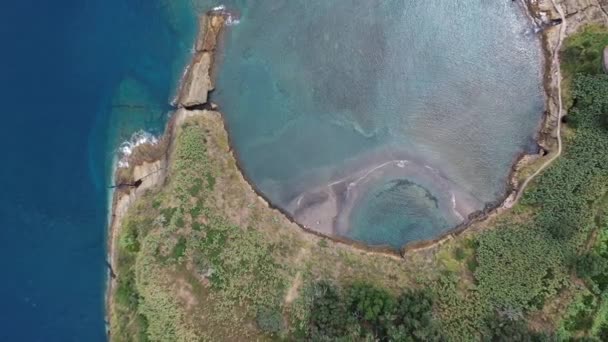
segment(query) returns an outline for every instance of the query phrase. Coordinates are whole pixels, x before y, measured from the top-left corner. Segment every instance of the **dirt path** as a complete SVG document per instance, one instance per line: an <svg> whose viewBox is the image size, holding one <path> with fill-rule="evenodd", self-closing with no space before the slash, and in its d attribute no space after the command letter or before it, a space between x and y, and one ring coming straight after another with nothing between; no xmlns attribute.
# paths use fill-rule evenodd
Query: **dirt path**
<svg viewBox="0 0 608 342"><path fill-rule="evenodd" d="M298 271L295 276L293 281L287 292L284 300L287 305L292 303L297 297L299 289L302 283L302 276L301 271ZM303 259L308 253L308 249L303 247L300 250L296 258L295 263L298 266Z"/></svg>
<svg viewBox="0 0 608 342"><path fill-rule="evenodd" d="M514 206L520 199L523 193L532 180L554 162L557 158L561 156L562 152L561 123L563 112L562 92L561 83L562 76L559 56L559 52L566 34L567 23L565 14L560 4L556 4L555 0L551 0L554 7L559 14L562 21L560 27L558 43L553 51L552 70L556 79L556 83L558 94L558 101L557 126L556 131L558 146L557 152L549 159L544 163L531 175L523 182L516 195L512 200L506 201L503 207L510 208Z"/></svg>

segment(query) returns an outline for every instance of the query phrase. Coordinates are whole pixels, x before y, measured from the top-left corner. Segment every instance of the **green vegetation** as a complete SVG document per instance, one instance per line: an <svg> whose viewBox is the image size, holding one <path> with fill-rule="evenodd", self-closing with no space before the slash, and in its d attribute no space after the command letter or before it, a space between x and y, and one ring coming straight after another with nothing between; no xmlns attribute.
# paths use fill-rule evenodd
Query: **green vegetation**
<svg viewBox="0 0 608 342"><path fill-rule="evenodd" d="M603 72L602 55L604 47L608 45L608 31L605 27L597 25L589 25L584 28L583 31L568 38L565 42L565 47L562 56L562 71L569 76L580 74L592 75L605 73Z"/></svg>
<svg viewBox="0 0 608 342"><path fill-rule="evenodd" d="M138 313L138 309L141 298L140 294L136 286L135 271L135 258L140 249L140 244L138 238L138 230L134 221L127 220L123 226L123 231L120 238L119 245L120 252L118 266L116 270L121 276L118 279L114 297L116 314L123 319L117 321L118 324L113 324L114 335L115 341L131 341L129 340L143 341L147 341L147 322L146 318Z"/></svg>
<svg viewBox="0 0 608 342"><path fill-rule="evenodd" d="M515 209L486 223L488 229L467 233L436 248L407 254L405 260L368 253L305 233L260 201L238 173L234 159L226 154L228 143L220 118L208 112L190 118L178 129L167 183L160 189L150 190L129 210L118 236L117 285L113 299L111 321L113 339L117 341L280 340L348 341L367 340L397 341L470 340L505 341L606 340L608 336L608 98L608 76L602 74L597 53L608 43L608 34L603 28L591 27L567 40L563 53L564 69L573 105L569 112L563 155L534 182Z"/></svg>
<svg viewBox="0 0 608 342"><path fill-rule="evenodd" d="M509 310L519 315L526 311L541 308L546 298L555 294L564 284L567 276L563 257L560 245L536 227L532 226L517 227L513 226L499 226L479 237L479 245L476 255L476 259L479 264L474 273L480 296L497 311Z"/></svg>
<svg viewBox="0 0 608 342"><path fill-rule="evenodd" d="M590 51L601 51L608 42L608 34L604 28L592 27L573 37L567 42L564 53L564 71L573 78L569 84L574 106L570 109L564 154L547 170L526 193L521 203L514 210L498 219L491 229L474 237L474 262L461 252L458 241L452 262L459 265L464 258L473 277L473 283L461 282L469 277L467 272L443 262L447 274L429 282L437 295L439 318L446 334L453 340L470 340L482 336L491 340L515 340L517 335L523 340L548 338L548 334L559 333L559 339L590 337L597 338L608 329L605 321L608 316L605 287L608 281L607 264L600 249L606 226L600 217L605 207L608 182L608 130L605 124L608 113L608 76L601 74L601 59ZM536 323L531 331L529 324L533 317L543 317L543 323ZM555 307L560 303L571 303L565 311ZM587 287L581 287L576 275L586 280ZM586 60L582 63L576 62L581 58ZM519 332L512 336L514 329Z"/></svg>
<svg viewBox="0 0 608 342"><path fill-rule="evenodd" d="M221 292L225 300L229 300L235 304L247 302L253 304L258 309L274 308L281 305L281 295L285 286L285 282L280 271L281 266L274 260L272 252L273 245L264 243L262 234L252 229L243 230L218 219L209 224L206 228L205 235L201 240L197 255L199 262L199 272L207 274L213 288ZM277 294L269 297L269 294Z"/></svg>
<svg viewBox="0 0 608 342"><path fill-rule="evenodd" d="M605 262L600 260L599 252L587 252L589 240L604 227L598 225L597 214L604 204L602 200L608 190L608 132L603 125L608 108L608 76L596 74L601 70L601 59L593 59L594 54L589 51L600 51L608 42L608 36L603 29L592 27L569 40L564 51L564 70L571 73L578 72L571 83L571 91L574 107L570 109L571 132L565 139L565 152L537 181L526 193L518 208L495 224L495 228L478 236L475 257L476 265L474 272L475 282L466 304L486 308L485 313L472 315L473 327L482 333L494 330L490 320L483 318L498 313L507 313L513 322L522 322L525 317L545 314L555 298L561 297L565 299L576 297L581 291L573 277L572 268L580 276L601 281L604 276ZM551 314L560 326L561 338L593 335L592 327L598 326L596 314L601 306L602 293L598 293L597 297L588 294L583 301L573 301L573 307L584 306L582 310L571 308L563 320L558 312ZM455 331L456 335L462 337L471 332ZM550 324L546 328L549 332L557 330ZM584 55L585 63L574 62Z"/></svg>
<svg viewBox="0 0 608 342"><path fill-rule="evenodd" d="M312 303L310 320L307 324L308 329L305 333L307 338L313 340L332 340L340 338L382 340L399 340L424 341L441 340L437 324L434 320L432 310L433 306L430 294L424 291L412 291L404 292L397 298L385 290L366 283L355 283L340 289L328 282L320 282L315 284L306 292L311 298Z"/></svg>
<svg viewBox="0 0 608 342"><path fill-rule="evenodd" d="M227 140L221 121L213 115L202 115L189 119L178 131L168 182L161 189L149 191L129 209L118 238L118 280L111 318L113 340L181 340L258 339L263 334L285 338L297 333L295 326L288 323L297 321L300 307L300 288L307 288L313 278L322 277L338 284L367 279L382 283L396 281L400 287L408 285L402 275L386 278L386 269L394 269L400 262L379 256L366 256L355 250L336 250L334 243L305 234L276 212L269 210L239 176L233 159L224 158ZM286 303L289 289L297 303Z"/></svg>
<svg viewBox="0 0 608 342"><path fill-rule="evenodd" d="M575 238L578 233L584 233L588 230L593 218L591 204L596 202L604 195L606 188L606 177L608 173L608 156L605 152L608 147L608 135L602 124L607 109L608 99L606 93L608 89L608 76L604 75L591 76L579 75L574 81L574 87L572 92L576 105L570 110L570 114L576 123L576 134L566 140L566 151L564 157L559 159L551 169L542 176L537 187L526 194L525 203L541 207L535 219L536 223L556 239L567 240Z"/></svg>
<svg viewBox="0 0 608 342"><path fill-rule="evenodd" d="M576 75L582 74L587 75L595 75L603 73L603 48L608 45L608 28L597 25L587 25L582 31L567 38L564 43L563 51L561 56L562 64L561 66L563 78L563 92L564 104L568 107L573 105L570 93L572 86L572 82Z"/></svg>
<svg viewBox="0 0 608 342"><path fill-rule="evenodd" d="M530 331L524 319L511 317L509 312L503 312L495 315L488 319L487 323L487 331L483 336L483 340L488 341L499 341L503 342L512 341L525 341L534 342L555 341L555 336L551 334L541 333Z"/></svg>

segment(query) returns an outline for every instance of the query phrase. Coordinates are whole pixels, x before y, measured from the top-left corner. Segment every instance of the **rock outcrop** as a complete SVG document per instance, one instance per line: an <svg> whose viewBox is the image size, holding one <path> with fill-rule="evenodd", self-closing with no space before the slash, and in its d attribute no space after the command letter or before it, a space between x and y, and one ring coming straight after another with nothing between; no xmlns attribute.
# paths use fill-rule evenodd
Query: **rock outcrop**
<svg viewBox="0 0 608 342"><path fill-rule="evenodd" d="M575 32L579 31L582 25L595 24L608 25L608 0L555 0L556 4L561 5L568 21L568 26L566 34L568 36ZM539 11L546 12L551 20L559 20L559 15L554 8L551 0L537 0L539 1L534 1Z"/></svg>
<svg viewBox="0 0 608 342"><path fill-rule="evenodd" d="M565 36L567 37L581 30L583 26L591 24L608 25L608 0L525 0L529 7L536 23L542 29L543 41L545 50L548 55L547 60L551 59L559 40L559 34L562 24L562 20L554 5L559 5L562 9L568 24L565 31ZM558 109L557 94L557 79L554 70L546 73L545 87L548 96L547 101L547 112L540 132L539 143L545 150L551 150L556 140L556 132L557 122L562 119L557 116Z"/></svg>
<svg viewBox="0 0 608 342"><path fill-rule="evenodd" d="M199 31L195 47L193 59L184 76L178 96L176 106L183 108L189 108L206 104L208 99L208 93L214 89L214 84L212 76L212 71L214 60L214 56L217 45L218 38L224 26L226 17L223 14L210 12L202 16L199 20Z"/></svg>
<svg viewBox="0 0 608 342"><path fill-rule="evenodd" d="M201 16L199 20L199 34L196 41L195 50L197 52L211 52L215 51L220 33L224 26L225 22L225 17L221 14L212 13Z"/></svg>

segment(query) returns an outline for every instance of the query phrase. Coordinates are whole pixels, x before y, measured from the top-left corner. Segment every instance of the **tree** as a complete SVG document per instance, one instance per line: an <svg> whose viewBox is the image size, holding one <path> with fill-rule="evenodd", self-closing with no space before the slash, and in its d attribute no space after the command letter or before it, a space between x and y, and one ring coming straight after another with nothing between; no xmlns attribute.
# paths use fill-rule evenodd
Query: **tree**
<svg viewBox="0 0 608 342"><path fill-rule="evenodd" d="M259 328L263 331L272 334L278 333L284 329L283 318L282 314L279 309L273 308L263 307L258 310L256 317L256 321Z"/></svg>
<svg viewBox="0 0 608 342"><path fill-rule="evenodd" d="M310 318L310 330L309 334L312 339L321 339L325 337L333 338L340 337L345 335L350 324L348 317L346 313L345 307L335 286L328 282L323 281L314 285L312 290L313 296L313 303Z"/></svg>
<svg viewBox="0 0 608 342"><path fill-rule="evenodd" d="M355 339L389 341L433 341L440 340L440 334L433 316L433 299L428 291L407 291L396 297L384 289L365 283L356 283L345 287L341 294L334 285L328 282L319 282L313 286L313 303L310 317L308 337L313 340L332 340L343 338L350 340Z"/></svg>
<svg viewBox="0 0 608 342"><path fill-rule="evenodd" d="M574 81L574 85L572 94L576 104L576 110L573 111L573 118L577 121L577 116L581 115L580 111L583 111L592 115L599 115L601 124L608 129L608 75L595 75L591 76L579 74Z"/></svg>
<svg viewBox="0 0 608 342"><path fill-rule="evenodd" d="M409 291L401 294L399 298L393 314L394 319L386 328L387 336L389 340L396 341L427 341L440 340L440 335L434 320L432 311L433 307L433 299L429 292L424 290L420 291Z"/></svg>
<svg viewBox="0 0 608 342"><path fill-rule="evenodd" d="M599 255L593 252L589 252L580 256L577 260L575 265L577 275L581 278L590 278L601 274L605 272L607 268L606 260Z"/></svg>
<svg viewBox="0 0 608 342"><path fill-rule="evenodd" d="M555 340L548 336L542 333L537 333L529 330L524 319L518 318L513 318L497 312L496 314L487 319L487 329L482 336L484 341L501 342L513 341L518 342L533 342L550 341Z"/></svg>
<svg viewBox="0 0 608 342"><path fill-rule="evenodd" d="M364 283L356 283L349 288L347 301L350 312L354 314L357 319L365 321L371 324L377 324L381 319L384 316L391 313L395 304L394 298L386 291Z"/></svg>

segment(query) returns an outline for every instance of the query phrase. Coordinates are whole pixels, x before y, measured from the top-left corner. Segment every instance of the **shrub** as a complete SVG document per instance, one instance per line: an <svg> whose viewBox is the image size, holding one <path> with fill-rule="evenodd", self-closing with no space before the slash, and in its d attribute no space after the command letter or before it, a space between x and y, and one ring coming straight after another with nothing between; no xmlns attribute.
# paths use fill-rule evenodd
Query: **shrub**
<svg viewBox="0 0 608 342"><path fill-rule="evenodd" d="M412 291L404 292L397 298L385 290L366 283L355 283L347 286L341 291L329 282L322 281L313 285L313 290L309 292L313 295L310 317L308 337L313 340L333 340L342 338L350 340L359 338L377 340L404 341L432 341L441 339L437 325L433 317L433 301L429 292L423 291Z"/></svg>
<svg viewBox="0 0 608 342"><path fill-rule="evenodd" d="M164 208L160 210L160 212L164 219L164 222L168 223L172 221L173 216L177 210L177 208L173 207L169 208Z"/></svg>
<svg viewBox="0 0 608 342"><path fill-rule="evenodd" d="M575 301L571 304L564 321L564 328L568 331L575 334L582 332L586 332L590 331L594 323L596 312L599 304L594 295L589 292L587 292L578 296Z"/></svg>
<svg viewBox="0 0 608 342"><path fill-rule="evenodd" d="M256 317L256 322L259 328L263 331L267 333L274 334L281 332L284 328L283 317L281 313L278 309L274 309L263 307L258 310Z"/></svg>
<svg viewBox="0 0 608 342"><path fill-rule="evenodd" d="M581 33L571 36L566 40L562 54L562 67L567 74L574 75L578 73L591 74L598 74L603 73L602 55L604 47L608 44L608 29L597 25L589 25Z"/></svg>
<svg viewBox="0 0 608 342"><path fill-rule="evenodd" d="M185 253L186 249L186 238L182 236L180 236L177 243L176 244L173 248L171 254L174 259L179 260L179 258L183 257Z"/></svg>
<svg viewBox="0 0 608 342"><path fill-rule="evenodd" d="M464 249L465 248L459 247L454 250L454 258L459 261L461 261L465 259L467 255Z"/></svg>
<svg viewBox="0 0 608 342"><path fill-rule="evenodd" d="M395 300L386 290L378 288L366 283L356 283L348 289L347 300L349 311L355 314L358 319L373 324L378 324L383 316L389 314L393 311L395 304Z"/></svg>
<svg viewBox="0 0 608 342"><path fill-rule="evenodd" d="M555 293L566 280L567 270L563 256L560 252L560 246L550 237L544 235L532 227L525 227L517 228L510 226L504 226L483 234L479 239L479 246L477 250L477 260L479 264L474 274L478 284L479 293L485 298L497 309L510 308L519 311L523 311L540 307L546 297Z"/></svg>
<svg viewBox="0 0 608 342"><path fill-rule="evenodd" d="M345 335L349 326L353 323L347 314L345 304L341 298L336 287L328 282L321 282L314 285L312 291L313 300L312 301L312 307L310 315L309 333L310 337L315 338L327 337L332 338L340 337Z"/></svg>
<svg viewBox="0 0 608 342"><path fill-rule="evenodd" d="M122 228L123 230L120 235L119 244L120 247L125 250L132 253L138 253L140 246L138 239L138 231L135 223L131 221L127 221Z"/></svg>
<svg viewBox="0 0 608 342"><path fill-rule="evenodd" d="M135 276L132 270L121 273L118 278L116 292L115 294L117 303L120 305L128 307L137 307L139 299L139 295L136 288L135 281Z"/></svg>
<svg viewBox="0 0 608 342"><path fill-rule="evenodd" d="M518 318L509 317L502 314L498 313L487 320L487 329L482 336L484 341L501 342L528 342L555 341L555 338L541 333L537 333L529 330L525 321L522 317Z"/></svg>
<svg viewBox="0 0 608 342"><path fill-rule="evenodd" d="M599 255L594 252L588 252L579 257L576 263L575 269L578 276L582 278L592 278L607 272L608 270L608 261Z"/></svg>
<svg viewBox="0 0 608 342"><path fill-rule="evenodd" d="M406 339L418 341L440 340L440 335L433 317L433 299L428 291L409 291L400 295L393 314L394 320L388 323L385 329L388 339L396 341Z"/></svg>
<svg viewBox="0 0 608 342"><path fill-rule="evenodd" d="M191 196L194 197L198 195L201 191L203 187L203 183L202 179L198 178L195 178L192 185L188 191Z"/></svg>
<svg viewBox="0 0 608 342"><path fill-rule="evenodd" d="M213 176L211 172L206 172L207 188L209 191L213 191L215 186L216 181L214 176Z"/></svg>

